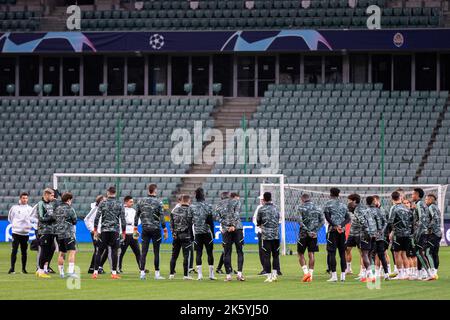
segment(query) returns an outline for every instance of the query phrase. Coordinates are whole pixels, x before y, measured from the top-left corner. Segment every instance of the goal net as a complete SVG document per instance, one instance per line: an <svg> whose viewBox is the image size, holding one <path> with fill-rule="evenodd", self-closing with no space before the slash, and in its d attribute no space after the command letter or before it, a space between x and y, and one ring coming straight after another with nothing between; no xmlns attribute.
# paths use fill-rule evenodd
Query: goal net
<svg viewBox="0 0 450 320"><path fill-rule="evenodd" d="M297 222L297 218L296 209L300 203L300 198L302 194L306 193L310 195L313 202L314 202L322 208L330 198L329 193L330 188L336 187L341 190L340 196L340 200L346 204L348 195L355 193L360 194L363 202L367 196L376 195L380 196L383 208L389 212L391 204L391 193L399 189L403 190L406 198L410 199L414 188L422 188L426 194L432 193L438 198L438 204L441 214L441 222L442 234L444 234L444 222L445 196L448 185L355 185L301 184L286 184L284 186L284 193L282 196L280 184L262 184L260 192L262 194L267 191L272 193L275 204L280 206L284 197L285 225L286 235L285 239L287 252L295 252L295 245L298 239L299 226ZM319 243L326 243L325 233L326 227L325 225L318 235L318 239ZM447 244L443 236L442 246Z"/></svg>

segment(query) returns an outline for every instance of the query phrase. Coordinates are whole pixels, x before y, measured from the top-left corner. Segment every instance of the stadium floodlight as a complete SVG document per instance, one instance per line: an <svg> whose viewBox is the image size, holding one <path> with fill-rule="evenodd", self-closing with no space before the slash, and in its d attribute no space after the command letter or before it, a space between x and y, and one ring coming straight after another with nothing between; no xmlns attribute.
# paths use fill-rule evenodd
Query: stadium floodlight
<svg viewBox="0 0 450 320"><path fill-rule="evenodd" d="M378 195L382 203L383 208L388 211L391 205L391 193L399 189L403 190L406 197L410 198L414 188L422 188L427 196L430 192L436 196L441 216L441 228L443 236L444 234L444 221L445 199L448 185L430 184L327 184L291 184L286 182L283 189L279 184L260 184L260 195L267 191L272 193L272 198L275 204L283 207L284 215L284 229L288 237L284 239L283 247L286 248L286 244L294 244L297 242L298 226L296 215L296 209L300 202L300 198L302 194L306 193L310 195L313 202L322 208L329 199L330 188L336 187L341 190L340 198L343 203L347 203L347 196L353 193L358 193L364 201L367 196ZM442 236L441 245L446 245L445 237Z"/></svg>
<svg viewBox="0 0 450 320"><path fill-rule="evenodd" d="M316 184L294 184L286 183L286 177L281 174L123 174L93 173L53 173L53 186L56 190L61 183L66 184L66 179L71 179L89 181L114 181L114 179L159 179L159 181L167 181L174 178L202 178L204 183L209 182L213 183L224 182L230 179L243 185L246 178L255 189L258 185L260 190L250 190L257 193L256 198L266 192L271 192L273 201L279 207L281 219L280 233L281 251L282 255L286 255L288 245L297 243L298 225L296 217L296 210L302 194L306 193L310 194L312 200L322 208L329 199L329 188L336 187L341 190L340 198L345 204L348 195L352 193L359 193L363 199L370 195L379 195L385 210L389 210L391 193L398 189L403 189L407 197L411 196L413 188L422 188L426 194L433 193L437 198L442 220L441 228L444 228L445 195L448 185L428 184ZM218 201L218 193L209 197L210 202ZM221 191L242 191L229 189ZM446 245L444 237L441 245ZM145 192L145 188L136 191ZM253 208L258 204L254 201ZM96 190L100 192L105 190ZM210 191L206 188L206 192Z"/></svg>
<svg viewBox="0 0 450 320"><path fill-rule="evenodd" d="M174 178L203 178L205 183L209 182L226 181L230 179L243 184L248 181L252 186L257 185L261 186L264 183L271 182L275 183L279 186L279 190L276 190L276 196L280 199L279 206L281 221L280 231L281 231L282 254L286 254L285 206L284 191L285 176L281 174L129 174L87 173L53 173L53 188L57 190L60 185L65 190L71 190L77 197L77 191L85 190L87 188L92 188L78 181L96 181L111 182L115 179L149 179L153 180L158 179L161 181L167 181ZM259 196L259 192L260 188L254 187L249 191L256 195L255 199L257 200ZM218 200L218 194L214 194L214 198L210 197L210 201ZM140 188L143 190L133 190L136 192L145 192L145 188ZM248 210L243 204L242 208L247 211L246 213L248 218ZM240 190L231 190L231 188L223 191L242 191ZM66 180L77 181L72 184ZM259 204L255 200L254 207ZM95 190L99 192L104 192L104 190ZM205 192L209 191L206 187ZM69 188L66 186L70 184Z"/></svg>

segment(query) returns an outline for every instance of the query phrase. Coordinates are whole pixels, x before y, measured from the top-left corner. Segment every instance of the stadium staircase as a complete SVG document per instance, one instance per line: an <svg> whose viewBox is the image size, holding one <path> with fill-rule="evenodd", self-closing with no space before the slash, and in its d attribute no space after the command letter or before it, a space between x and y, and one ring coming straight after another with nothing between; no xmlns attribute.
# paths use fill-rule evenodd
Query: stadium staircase
<svg viewBox="0 0 450 320"><path fill-rule="evenodd" d="M280 171L288 177L288 183L365 184L381 184L381 117L384 113L385 125L385 165L384 184L412 184L423 157L440 118L445 113L445 120L441 122L445 130L450 130L450 115L446 106L448 102L448 92L434 92L384 91L381 84L310 84L270 85L259 105L249 122L249 128L278 128L280 132ZM432 163L432 175L419 178L418 183L447 184L449 175L444 170L450 169L446 164L450 158L450 139L439 130L436 145L431 151L428 162ZM243 190L242 180L232 178L219 181L208 178L204 185L208 198L214 198L219 190ZM243 173L243 165L216 164L212 173ZM249 182L249 204L256 204L259 191L259 183ZM248 173L261 173L261 164L247 166ZM430 169L431 163L426 165L426 169Z"/></svg>
<svg viewBox="0 0 450 320"><path fill-rule="evenodd" d="M104 7L97 4L93 10L82 10L82 30L149 30L153 29L162 30L214 30L304 28L365 28L367 18L365 10L370 4L376 4L383 8L382 24L387 28L402 27L441 27L441 9L440 2L430 0L426 2L414 1L405 2L381 0L358 0L356 8L349 7L348 0L318 1L312 1L308 8L303 8L299 0L259 0L253 1L253 8L247 8L246 1L240 0L214 1L198 0L198 6L190 6L188 1L184 0L161 1L157 0L145 0L137 11L132 1L124 1L121 6L111 4Z"/></svg>
<svg viewBox="0 0 450 320"><path fill-rule="evenodd" d="M50 6L47 8L48 12L44 14L40 21L40 30L45 31L67 31L66 22L68 15L66 12L68 6ZM93 12L97 10L111 10L113 4L112 4L110 0L101 1L97 0L96 6L90 5L80 5L81 12L87 12L85 11Z"/></svg>
<svg viewBox="0 0 450 320"><path fill-rule="evenodd" d="M442 23L444 28L449 28L450 26L450 2L446 0L441 2L442 21Z"/></svg>
<svg viewBox="0 0 450 320"><path fill-rule="evenodd" d="M49 30L54 31L65 31L66 29L66 21L67 17L66 11L67 7L55 7L49 14L42 17L40 27L41 30L45 31Z"/></svg>
<svg viewBox="0 0 450 320"><path fill-rule="evenodd" d="M9 205L15 202L18 194L25 190L30 192L32 204L38 200L43 188L50 185L53 172L92 173L115 173L118 119L121 119L121 172L130 173L165 173L182 174L191 168L186 164L176 164L171 161L171 151L174 144L171 140L172 131L177 128L185 128L191 131L195 121L202 121L205 130L214 126L211 116L217 101L216 97L153 97L110 97L106 98L94 97L39 97L4 98L0 99L0 194L0 215L6 215ZM71 190L77 195L76 208L81 217L89 211L89 203L110 184L114 183L114 179L60 180L60 188L64 191ZM123 178L120 182L121 195L132 194L137 197L145 196L148 179L142 178L138 180ZM152 179L160 188L162 197L170 199L181 182L178 177L169 179Z"/></svg>
<svg viewBox="0 0 450 320"><path fill-rule="evenodd" d="M212 114L214 121L214 128L220 130L225 138L226 135L226 130L240 128L242 124L242 119L245 114L247 121L248 121L256 111L260 100L259 98L224 98L223 103L219 105L218 104ZM184 178L175 195L186 194L194 194L195 189L203 185L207 178ZM187 173L192 174L211 174L215 166L204 163L201 164L193 164ZM203 145L203 150L210 142ZM172 201L176 201L175 197Z"/></svg>
<svg viewBox="0 0 450 320"><path fill-rule="evenodd" d="M431 144L427 150L426 159L421 163L420 174L417 178L417 183L422 184L450 184L450 100L447 101L444 112L441 113L439 117L438 122L433 133ZM450 188L447 188L445 217L450 219Z"/></svg>
<svg viewBox="0 0 450 320"><path fill-rule="evenodd" d="M175 165L171 160L172 143L170 136L175 128L193 129L194 121L203 120L203 129L216 128L222 131L241 127L242 116L246 113L249 128L278 128L280 132L280 172L288 177L288 183L348 183L367 184L380 183L380 118L384 113L385 125L385 183L406 184L448 184L450 175L450 113L448 92L426 91L422 92L385 91L380 84L293 84L289 85L270 85L263 99L236 98L223 100L211 97L56 97L13 97L0 99L0 187L0 215L5 215L21 190L30 191L32 203L38 200L41 189L51 184L51 176L54 172L113 173L115 165L115 135L118 117L123 119L121 173L189 173L240 174L245 172L242 164L189 165ZM216 199L219 192L226 190L244 192L243 180L237 178L215 179L186 179L156 180L164 197L173 200L181 193L191 193L202 184L211 202ZM86 181L61 181L61 190L73 190L77 197L77 210L82 216L88 211L89 203L112 182L90 179ZM140 197L144 195L148 179L121 179L121 193ZM253 208L259 193L259 182L248 181L249 203ZM248 164L247 173L261 173L261 164ZM448 199L446 212L450 212ZM257 151L250 148L249 153Z"/></svg>

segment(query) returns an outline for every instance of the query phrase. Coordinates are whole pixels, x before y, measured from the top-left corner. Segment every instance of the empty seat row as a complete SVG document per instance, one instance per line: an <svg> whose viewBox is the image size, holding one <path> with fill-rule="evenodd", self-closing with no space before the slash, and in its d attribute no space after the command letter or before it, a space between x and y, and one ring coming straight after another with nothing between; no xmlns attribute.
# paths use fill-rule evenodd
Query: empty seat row
<svg viewBox="0 0 450 320"><path fill-rule="evenodd" d="M6 20L0 21L0 31L34 31L39 29L39 21L37 20L27 20L23 19L25 20Z"/></svg>
<svg viewBox="0 0 450 320"><path fill-rule="evenodd" d="M271 85L249 123L251 128L278 128L280 132L279 172L287 175L289 182L342 184L343 183L371 184L375 183L410 184L415 181L417 171L430 141L440 113L444 108L449 92L419 92L397 91L393 92L377 90L372 87L359 84L356 94L353 83L348 88L331 86L319 88L302 86L300 90L294 85ZM239 164L217 165L212 172L234 174L243 173L243 167ZM233 188L242 190L244 183L230 185L208 182L211 194L217 194L222 189ZM450 159L447 149L429 157L442 165L435 170L440 170L449 175L444 166L446 159ZM381 145L381 116L384 112L385 137L384 154ZM342 97L344 91L346 99L340 104L330 105L330 99ZM253 165L246 169L253 173L259 173L262 165ZM363 104L373 95L375 99L374 104ZM259 150L250 148L248 152L250 156L257 154ZM382 160L384 160L384 172L381 172ZM356 105L349 103L356 98ZM367 99L357 100L363 96ZM438 149L443 145L437 144ZM305 92L305 96L300 95Z"/></svg>
<svg viewBox="0 0 450 320"><path fill-rule="evenodd" d="M255 0L249 10L262 9L294 9L303 7L301 3L297 0ZM198 2L198 9L236 9L234 8L242 9L246 9L246 0L229 0L225 1L215 0L202 0ZM159 0L144 0L143 8L146 9L160 10L179 9L189 9L190 7L188 3L184 0L161 1ZM319 8L349 8L348 0L316 0L311 1L308 8L314 9ZM359 0L356 5L357 8L364 8L371 4L375 4L384 7L386 4L386 0Z"/></svg>
<svg viewBox="0 0 450 320"><path fill-rule="evenodd" d="M338 97L357 97L390 98L404 98L410 101L416 101L421 98L425 99L428 98L439 98L448 99L448 91L418 91L413 94L408 91L382 91L367 89L358 89L336 90L333 89L327 90L295 89L293 90L269 90L265 92L265 98L278 97L278 98L285 97L289 98L292 97Z"/></svg>
<svg viewBox="0 0 450 320"><path fill-rule="evenodd" d="M169 98L157 97L154 98L109 99L73 98L44 98L39 100L34 98L2 99L0 105L0 132L3 138L0 142L0 181L3 187L8 187L7 196L10 200L22 191L30 191L32 201L38 200L43 188L50 185L53 173L114 173L116 169L116 156L118 143L117 130L117 120L122 116L120 171L130 173L183 174L190 168L186 163L177 164L172 161L171 153L174 143L171 139L172 132L177 127L192 128L195 120L203 120L203 127L212 127L214 120L209 116L216 103L215 99L203 97L182 98L174 97ZM108 184L115 183L115 179L104 179L104 187L98 188L88 184L86 189L70 180L60 179L61 190L71 190L75 195L75 208L81 211L81 215L86 214L93 199L98 193L103 192ZM163 197L171 197L181 182L180 178L171 178L170 183L157 179L165 190L161 190ZM137 194L134 183L127 184L127 179L121 179L123 192ZM140 184L139 189L146 191Z"/></svg>
<svg viewBox="0 0 450 320"><path fill-rule="evenodd" d="M302 4L297 0L255 0L253 3L253 7L248 10L263 9L278 9L282 8L286 9L302 7ZM237 8L242 9L246 8L245 0L230 0L226 1L214 0L201 0L198 4L198 9L232 9ZM144 0L143 8L146 9L160 10L179 9L189 9L190 7L188 3L184 0L161 1L155 0ZM309 8L349 8L348 0L315 0L310 3ZM357 2L357 7L363 8L367 7L369 3L378 5L384 7L386 3L386 0L361 0Z"/></svg>
<svg viewBox="0 0 450 320"><path fill-rule="evenodd" d="M366 17L365 10L361 8L354 9L347 6L347 8L311 9L292 9L280 8L253 10L231 9L206 9L186 10L178 9L156 10L122 11L84 11L81 18L85 19L106 20L110 19L119 20L167 18L176 18L180 19L185 18L240 18L261 17L265 18L272 17L322 17ZM425 18L438 16L435 11L431 10L428 14L414 10L415 16L409 8L400 9L396 7L395 11L388 8L385 12L383 16L389 17L408 18Z"/></svg>
<svg viewBox="0 0 450 320"><path fill-rule="evenodd" d="M0 20L23 20L35 18L39 18L42 14L38 11L0 11ZM0 4L1 4L1 0L0 0Z"/></svg>
<svg viewBox="0 0 450 320"><path fill-rule="evenodd" d="M268 112L294 113L313 112L328 112L332 113L353 112L359 112L363 117L376 119L380 119L382 113L385 118L397 119L404 118L424 118L422 117L433 119L438 117L444 106L438 104L434 105L421 105L417 104L403 105L400 108L396 106L388 106L380 104L372 105L373 104L361 105L331 105L333 104L324 105L294 104L292 99L288 105L278 104L267 104L258 110L259 113ZM372 111L373 116L366 115L371 113L367 110ZM400 112L397 110L403 110Z"/></svg>
<svg viewBox="0 0 450 320"><path fill-rule="evenodd" d="M350 7L348 1L344 0L322 1L316 0L311 2L306 6L300 1L287 0L281 1L254 1L250 3L243 1L208 1L204 0L190 4L186 1L144 1L141 10L134 10L82 11L82 23L84 28L108 30L113 29L141 29L153 27L159 28L176 29L234 28L238 26L244 28L287 27L300 27L304 26L329 28L338 27L365 27L365 22L367 18L366 11L367 7L372 4L378 4L383 10L382 22L385 27L405 26L418 26L431 27L440 25L440 8L417 7L397 8L386 7L386 0L378 0L374 1L362 0L357 1L354 8Z"/></svg>

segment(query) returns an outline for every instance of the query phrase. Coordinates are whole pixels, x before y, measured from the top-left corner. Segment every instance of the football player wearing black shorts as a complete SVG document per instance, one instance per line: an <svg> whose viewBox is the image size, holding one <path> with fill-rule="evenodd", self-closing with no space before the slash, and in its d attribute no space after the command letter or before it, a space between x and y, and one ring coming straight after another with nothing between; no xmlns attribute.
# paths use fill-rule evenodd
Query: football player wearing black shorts
<svg viewBox="0 0 450 320"><path fill-rule="evenodd" d="M388 273L391 274L390 257L388 253L389 245L390 245L389 236L390 231L387 225L386 226L384 232L384 245L385 257L387 264L388 269ZM378 195L374 195L375 202L375 206L380 209L383 214L384 214L386 222L386 224L389 218L389 214L382 206L381 200L379 196Z"/></svg>
<svg viewBox="0 0 450 320"><path fill-rule="evenodd" d="M414 280L417 279L418 275L417 268L417 257L415 251L415 247L414 240L412 236L411 237L410 235L408 248L406 252L406 258L408 261L408 268L405 269L406 273L406 275L410 280ZM411 201L404 197L403 198L402 203L410 210L411 232L411 236L414 232L414 228L413 219L414 219Z"/></svg>
<svg viewBox="0 0 450 320"><path fill-rule="evenodd" d="M434 263L431 255L428 241L430 232L431 220L431 216L428 208L423 200L425 192L420 188L414 188L412 195L412 199L414 203L412 207L414 220L413 227L413 237L415 246L415 250L417 258L420 263L422 274L420 278L422 280L435 280L435 276L431 273L434 268Z"/></svg>
<svg viewBox="0 0 450 320"><path fill-rule="evenodd" d="M376 224L376 235L372 252L372 258L375 262L375 276L379 278L381 274L380 267L380 263L382 267L384 272L384 279L389 281L389 272L386 259L385 248L384 235L387 222L385 214L381 210L377 205L376 200L374 196L369 196L366 198L366 202L375 220Z"/></svg>
<svg viewBox="0 0 450 320"><path fill-rule="evenodd" d="M167 240L168 236L168 231L166 225L164 214L162 201L157 195L158 190L156 184L150 184L148 187L148 196L138 201L136 209L133 238L139 238L138 225L140 219L142 226L142 247L140 263L140 280L146 280L146 260L151 241L153 245L154 261L155 273L154 280L164 280L160 273L160 247L162 239L161 230L163 231L164 240Z"/></svg>
<svg viewBox="0 0 450 320"><path fill-rule="evenodd" d="M237 281L245 281L242 271L243 270L244 256L243 248L244 244L243 227L240 217L240 210L241 204L238 199L231 199L228 192L223 192L221 195L221 201L216 206L213 212L216 219L220 222L221 226L222 238L224 250L224 262L227 275L225 281L232 281L231 253L232 245L235 244L238 260Z"/></svg>
<svg viewBox="0 0 450 320"><path fill-rule="evenodd" d="M374 270L370 267L373 265L373 261L371 261L371 253L373 249L373 245L377 229L375 219L371 211L368 207L361 203L361 197L357 194L352 194L348 196L348 206L356 206L354 212L354 221L352 222L357 222L361 227L359 234L359 247L361 251L361 255L364 267L366 271L364 275L359 279L361 282L365 282L374 281L375 277Z"/></svg>
<svg viewBox="0 0 450 320"><path fill-rule="evenodd" d="M49 261L50 261L53 254L52 247L54 244L55 237L54 230L55 217L54 216L54 207L55 193L53 189L47 188L44 191L42 199L37 205L38 223L38 229L37 229L39 240L39 266L36 275L41 278L50 278L50 276L46 273L44 267L49 265Z"/></svg>
<svg viewBox="0 0 450 320"><path fill-rule="evenodd" d="M173 238L172 245L172 256L170 262L170 272L169 279L172 280L175 278L175 269L177 260L181 251L183 255L183 280L192 280L193 278L189 276L189 257L191 253L191 248L193 244L193 219L192 212L189 207L191 199L189 195L182 195L179 204L172 211L170 215L170 221Z"/></svg>
<svg viewBox="0 0 450 320"><path fill-rule="evenodd" d="M326 204L324 208L324 216L328 223L327 240L327 252L329 257L327 259L331 273L331 277L327 282L337 282L336 263L336 252L339 251L341 271L341 281L345 281L346 260L345 257L345 227L350 221L350 216L346 205L339 200L340 189L336 188L330 188L330 199Z"/></svg>

